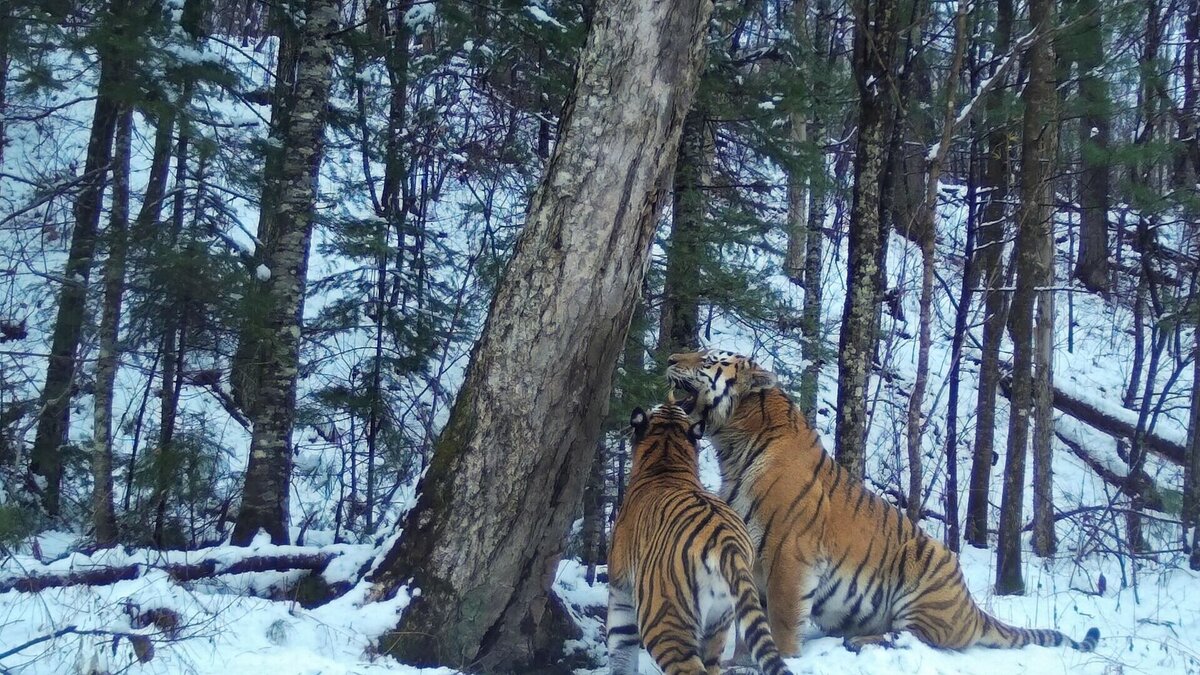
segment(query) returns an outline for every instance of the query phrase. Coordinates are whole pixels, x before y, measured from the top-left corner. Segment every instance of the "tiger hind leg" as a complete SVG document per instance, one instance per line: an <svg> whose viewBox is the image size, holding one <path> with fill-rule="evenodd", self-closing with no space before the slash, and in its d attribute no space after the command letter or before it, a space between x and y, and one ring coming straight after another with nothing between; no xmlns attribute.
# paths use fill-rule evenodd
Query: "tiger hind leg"
<svg viewBox="0 0 1200 675"><path fill-rule="evenodd" d="M606 626L606 638L609 657L609 667L611 675L636 675L637 671L640 639L636 615L631 594L627 590L615 585L610 585L609 594L609 605Z"/></svg>
<svg viewBox="0 0 1200 675"><path fill-rule="evenodd" d="M719 619L706 627L703 643L705 669L708 675L722 675L721 659L726 645L728 630L732 623L732 613L727 613Z"/></svg>
<svg viewBox="0 0 1200 675"><path fill-rule="evenodd" d="M772 566L768 573L765 597L769 599L765 607L771 632L780 654L786 658L799 656L802 645L801 631L809 618L816 589L817 581L808 564L797 560L790 560Z"/></svg>

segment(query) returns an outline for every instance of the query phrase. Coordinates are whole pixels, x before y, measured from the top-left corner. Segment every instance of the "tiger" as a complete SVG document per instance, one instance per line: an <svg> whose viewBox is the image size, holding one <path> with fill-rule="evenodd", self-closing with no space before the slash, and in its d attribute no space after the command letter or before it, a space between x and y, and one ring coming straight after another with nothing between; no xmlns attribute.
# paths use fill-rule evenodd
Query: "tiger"
<svg viewBox="0 0 1200 675"><path fill-rule="evenodd" d="M957 651L972 646L1015 648L1027 645L1068 646L1084 652L1093 651L1100 637L1095 626L1078 642L1053 629L1018 629L984 612L970 596L956 554L921 529L901 511L852 478L828 453L800 410L778 384L776 376L747 357L729 352L708 349L669 356L666 376L672 386L687 393L680 403L694 422L703 425L718 457L722 479L721 497L743 518L751 535L759 567L755 570L773 635L783 656L798 656L801 645L800 628L810 619L827 634L843 637L846 649L856 652L868 645L891 646L898 633L908 631L924 644Z"/></svg>
<svg viewBox="0 0 1200 675"><path fill-rule="evenodd" d="M753 551L749 535L737 514L703 487L699 478L698 444L703 435L703 423L690 423L683 409L669 402L653 408L649 414L637 407L630 416L635 448L626 497L613 527L608 566L609 591L606 638L612 675L636 674L639 645L643 645L666 675L718 675L727 633L735 617L751 656L766 675L791 675L773 641L752 575Z"/></svg>

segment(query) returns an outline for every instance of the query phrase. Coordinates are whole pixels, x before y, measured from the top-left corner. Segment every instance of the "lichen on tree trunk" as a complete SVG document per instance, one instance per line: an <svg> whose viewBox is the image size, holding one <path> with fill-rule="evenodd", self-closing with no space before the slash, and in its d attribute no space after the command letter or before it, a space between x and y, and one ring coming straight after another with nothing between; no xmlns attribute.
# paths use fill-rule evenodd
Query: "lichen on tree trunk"
<svg viewBox="0 0 1200 675"><path fill-rule="evenodd" d="M234 544L248 544L260 529L267 531L275 544L288 542L288 508L291 455L290 439L294 420L301 326L310 238L313 229L316 192L316 174L321 161L328 101L332 77L334 32L338 24L338 4L329 0L309 0L297 48L294 86L288 95L289 105L271 132L280 136L282 157L277 165L268 164L259 232L269 276L255 295L265 309L243 329L242 345L254 342L259 359L254 370L255 400L247 409L254 428L241 506L232 536ZM281 64L290 56L281 48Z"/></svg>
<svg viewBox="0 0 1200 675"><path fill-rule="evenodd" d="M612 376L642 284L659 207L673 167L680 130L694 93L703 53L702 34L712 7L707 0L660 3L647 0L600 1L579 65L574 94L564 114L560 138L529 209L525 228L491 305L483 334L475 347L460 391L398 542L385 554L371 577L373 599L392 597L404 587L419 589L397 627L380 638L379 648L412 665L443 665L479 671L527 672L561 657L561 645L546 622L557 615L550 589L570 521L574 516L608 404Z"/></svg>

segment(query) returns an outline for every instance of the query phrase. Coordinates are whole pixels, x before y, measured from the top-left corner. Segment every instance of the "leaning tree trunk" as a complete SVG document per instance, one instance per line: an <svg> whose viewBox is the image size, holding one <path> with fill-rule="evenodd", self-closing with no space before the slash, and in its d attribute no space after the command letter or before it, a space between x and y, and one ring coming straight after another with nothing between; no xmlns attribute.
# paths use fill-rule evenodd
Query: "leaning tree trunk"
<svg viewBox="0 0 1200 675"><path fill-rule="evenodd" d="M836 433L837 460L856 481L864 478L867 426L867 387L877 339L875 318L879 299L880 253L886 233L881 200L881 186L888 142L886 135L894 110L894 65L897 40L897 0L855 0L854 69L860 97L858 135L855 154L855 181L848 246L847 291L844 304L838 358L839 372Z"/></svg>
<svg viewBox="0 0 1200 675"><path fill-rule="evenodd" d="M1048 268L1053 253L1046 248L1052 244L1052 172L1057 143L1057 129L1054 111L1056 102L1053 48L1049 33L1054 15L1054 0L1030 0L1030 23L1042 34L1029 50L1029 78L1023 93L1024 113L1022 134L1021 201L1018 213L1018 233L1014 255L1017 273L1008 321L1014 347L1013 384L997 553L996 594L1024 594L1020 541L1029 420L1033 402L1033 316L1039 288L1049 276Z"/></svg>
<svg viewBox="0 0 1200 675"><path fill-rule="evenodd" d="M408 664L445 664L474 670L522 672L532 663L559 658L562 644L550 632L551 585L608 406L613 367L620 353L645 271L662 194L668 185L683 123L694 93L703 53L703 32L712 8L707 0L656 2L648 0L602 0L581 57L573 99L564 114L562 130L542 183L532 198L525 228L491 305L484 333L475 347L460 392L419 489L420 498L404 519L402 538L384 556L373 576L372 599L391 597L403 586L421 589L396 627L381 638L380 649Z"/></svg>
<svg viewBox="0 0 1200 675"><path fill-rule="evenodd" d="M113 498L113 474L112 419L114 384L119 362L118 338L126 269L127 236L129 221L129 193L132 108L126 107L121 111L116 130L114 156L112 170L113 178L112 205L107 238L109 250L103 273L103 297L97 362L95 370L92 467L93 481L92 506L95 543L102 548L116 545L118 535Z"/></svg>
<svg viewBox="0 0 1200 675"><path fill-rule="evenodd" d="M43 501L47 514L54 517L59 515L62 468L60 448L67 439L69 424L69 405L75 374L77 353L83 330L87 288L97 241L97 233L102 210L102 197L111 158L114 135L119 114L118 92L126 75L123 54L116 45L132 37L133 26L125 21L127 4L124 0L113 0L104 17L105 27L97 30L115 30L117 35L104 42L109 46L101 51L99 80L84 169L74 207L75 223L68 255L51 342L50 356L32 452L31 468L46 479Z"/></svg>
<svg viewBox="0 0 1200 675"><path fill-rule="evenodd" d="M1108 219L1110 203L1109 193L1110 187L1108 150L1111 124L1108 85L1100 69L1104 62L1101 14L1098 0L1078 0L1077 5L1079 27L1071 43L1079 74L1079 96L1084 107L1079 128L1079 140L1082 166L1079 181L1079 191L1081 214L1078 258L1074 275L1086 288L1098 292L1108 292Z"/></svg>
<svg viewBox="0 0 1200 675"><path fill-rule="evenodd" d="M1003 254L1009 174L1009 124L1005 107L1003 87L996 86L986 95L988 133L985 164L981 190L985 200L981 220L977 227L976 263L984 286L984 322L976 416L975 442L969 484L965 539L972 546L985 549L988 544L988 509L994 446L996 393L999 380L999 354L1007 312L1007 298L1004 289ZM1012 0L999 0L996 28L993 32L993 52L998 60L1010 48L1013 17Z"/></svg>
<svg viewBox="0 0 1200 675"><path fill-rule="evenodd" d="M250 323L242 341L256 341L261 359L255 370L255 395L249 411L253 432L241 508L232 534L233 544L247 545L261 528L267 532L274 543L288 542L288 506L291 459L290 439L294 422L301 325L310 239L314 221L316 179L322 156L326 116L332 76L334 32L338 23L338 4L332 0L308 0L305 22L298 37L294 87L288 92L288 109L273 133L280 135L282 156L277 171L268 171L263 195L273 197L260 214L259 232L264 243L263 262L266 279L256 296L263 305L260 324ZM287 54L280 49L281 74Z"/></svg>

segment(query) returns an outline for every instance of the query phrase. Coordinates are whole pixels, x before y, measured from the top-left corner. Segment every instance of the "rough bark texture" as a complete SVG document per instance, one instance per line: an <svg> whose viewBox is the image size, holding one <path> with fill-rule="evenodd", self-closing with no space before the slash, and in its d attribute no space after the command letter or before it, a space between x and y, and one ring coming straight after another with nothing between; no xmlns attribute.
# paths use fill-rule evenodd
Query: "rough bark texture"
<svg viewBox="0 0 1200 675"><path fill-rule="evenodd" d="M531 202L525 227L491 306L483 335L473 351L463 385L419 489L419 499L403 521L403 536L385 555L373 576L372 598L391 597L402 585L421 589L397 627L380 638L380 648L408 664L438 664L484 671L528 672L532 665L559 659L562 644L546 631L550 588L569 523L574 516L608 404L613 367L620 352L643 279L661 196L670 179L681 129L694 93L703 53L702 35L712 7L706 0L661 3L644 0L600 1L588 40L581 55L574 93L544 179Z"/></svg>
<svg viewBox="0 0 1200 675"><path fill-rule="evenodd" d="M1003 256L1009 173L1009 123L1003 111L1003 88L997 85L986 97L988 133L985 165L981 188L984 198L981 221L977 227L978 244L975 256L985 293L984 304L985 310L976 416L975 442L969 484L965 539L972 546L985 549L988 544L988 518L989 496L994 449L996 388L999 380L999 353L1007 312L1007 295L1002 289L1004 282ZM1013 9L1011 0L999 0L996 28L993 32L993 54L1006 54L1011 44Z"/></svg>
<svg viewBox="0 0 1200 675"><path fill-rule="evenodd" d="M1192 402L1188 435L1187 460L1185 470L1182 519L1186 527L1191 525L1195 537L1200 531L1200 368L1193 364ZM1200 570L1200 552L1194 540L1188 566L1195 570ZM1193 353L1200 357L1200 330L1195 330L1194 337Z"/></svg>
<svg viewBox="0 0 1200 675"><path fill-rule="evenodd" d="M680 139L673 179L672 222L667 245L667 262L662 304L658 348L659 354L667 354L696 346L698 333L699 295L697 267L704 236L702 231L707 210L708 196L707 186L711 183L711 159L713 144L704 107L696 104L686 117Z"/></svg>
<svg viewBox="0 0 1200 675"><path fill-rule="evenodd" d="M1053 351L1054 291L1044 290L1038 293L1034 339L1033 426L1033 521L1034 525L1033 550L1039 556L1051 556L1058 550L1054 524L1053 481L1052 467L1054 431L1053 406ZM1047 227L1047 238L1040 248L1044 287L1053 285L1053 270L1052 257L1054 244L1051 227Z"/></svg>
<svg viewBox="0 0 1200 675"><path fill-rule="evenodd" d="M897 7L896 0L855 0L854 69L860 97L859 123L855 155L853 203L848 241L848 277L839 346L839 377L836 432L837 460L857 481L864 478L867 425L867 388L877 339L875 319L879 300L880 255L886 230L881 201L881 188L888 144L887 132L893 115Z"/></svg>
<svg viewBox="0 0 1200 675"><path fill-rule="evenodd" d="M1110 210L1108 152L1110 133L1110 108L1107 82L1099 71L1104 60L1101 15L1098 0L1078 0L1076 4L1079 26L1073 44L1079 79L1079 95L1084 107L1079 132L1082 165L1079 181L1079 193L1081 212L1079 250L1074 275L1086 288L1097 292L1108 293L1108 214Z"/></svg>
<svg viewBox="0 0 1200 675"><path fill-rule="evenodd" d="M787 171L787 245L784 262L784 271L790 281L800 287L804 288L805 261L809 223L808 204L810 189L807 172L794 167ZM813 51L813 45L807 41L808 31L807 24L808 0L797 0L792 10L792 33L802 54ZM799 151L808 141L808 116L805 110L798 108L789 114L789 134L794 153L799 156ZM802 58L796 65L802 77L811 78L805 67L806 61Z"/></svg>
<svg viewBox="0 0 1200 675"><path fill-rule="evenodd" d="M294 418L301 321L310 240L313 227L317 172L321 160L333 61L333 33L338 23L338 4L330 0L308 0L306 18L299 40L294 88L289 93L290 107L271 134L280 140L283 156L276 173L268 170L264 194L273 191L278 200L264 206L258 228L265 247L263 264L271 271L258 295L264 307L260 325L250 325L242 339L258 339L261 362L257 364L256 401L249 409L253 432L242 503L231 539L235 544L248 544L261 528L268 532L275 543L287 543L289 483L292 463L290 441ZM287 57L281 49L280 61Z"/></svg>
<svg viewBox="0 0 1200 675"><path fill-rule="evenodd" d="M111 433L114 383L119 362L118 338L126 267L127 236L129 220L129 185L132 109L127 107L121 111L116 131L111 215L107 234L108 254L103 273L103 298L97 362L95 371L92 467L93 481L92 501L94 536L97 546L106 547L116 543L117 529L113 499L113 478L112 469L113 453Z"/></svg>
<svg viewBox="0 0 1200 675"><path fill-rule="evenodd" d="M1057 129L1055 117L1055 81L1053 49L1048 34L1054 15L1054 0L1031 0L1030 5L1030 22L1043 36L1029 50L1029 78L1022 95L1025 109L1022 129L1021 202L1018 211L1018 233L1014 254L1017 271L1008 324L1014 347L1013 384L997 553L997 573L996 590L998 594L1023 594L1020 536L1030 413L1033 405L1033 316L1039 288L1049 276L1048 267L1053 252L1046 247L1051 244L1052 182L1053 165L1057 146Z"/></svg>
<svg viewBox="0 0 1200 675"><path fill-rule="evenodd" d="M806 364L801 376L799 395L799 405L809 420L815 420L820 373L825 357L821 317L823 241L825 236L823 228L829 203L825 180L818 180L811 185L810 206L807 212L807 228L803 283L805 289L801 326ZM837 57L837 47L830 38L831 28L835 19L828 0L818 0L812 45L824 55L824 62L832 69ZM826 124L819 114L813 114L808 126L812 137L824 144ZM814 78L813 100L824 103L828 96L828 88L822 78ZM826 154L822 154L820 159L822 168L821 177L825 179Z"/></svg>

